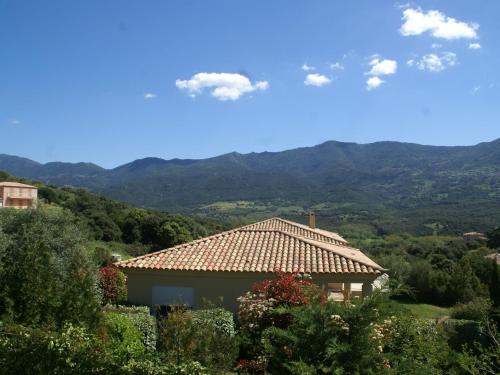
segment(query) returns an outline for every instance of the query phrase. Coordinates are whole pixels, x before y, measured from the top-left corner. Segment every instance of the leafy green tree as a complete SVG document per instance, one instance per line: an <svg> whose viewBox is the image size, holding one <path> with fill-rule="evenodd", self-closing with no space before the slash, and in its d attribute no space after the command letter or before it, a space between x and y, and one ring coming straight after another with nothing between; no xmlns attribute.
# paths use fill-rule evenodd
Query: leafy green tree
<svg viewBox="0 0 500 375"><path fill-rule="evenodd" d="M84 250L85 235L75 219L69 212L54 207L41 207L36 210L0 210L0 228L7 240L4 250L0 254L0 297L1 315L17 323L34 326L40 325L60 327L66 322L73 322L94 326L99 318L99 294L97 286L96 270Z"/></svg>
<svg viewBox="0 0 500 375"><path fill-rule="evenodd" d="M497 228L493 230L488 233L488 239L487 244L489 248L495 249L500 248L500 227Z"/></svg>

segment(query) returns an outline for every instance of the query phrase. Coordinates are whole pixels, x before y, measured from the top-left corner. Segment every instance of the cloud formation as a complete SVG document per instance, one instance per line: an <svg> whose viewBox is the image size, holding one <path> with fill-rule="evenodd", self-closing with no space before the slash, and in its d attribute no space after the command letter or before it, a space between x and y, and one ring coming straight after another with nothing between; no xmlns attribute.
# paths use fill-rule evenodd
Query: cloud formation
<svg viewBox="0 0 500 375"><path fill-rule="evenodd" d="M269 83L266 81L259 81L252 83L249 78L243 75L235 73L209 73L203 72L201 73L197 73L188 80L175 80L176 87L187 92L191 97L195 97L203 92L205 88L211 89L211 95L215 98L222 101L237 100L243 95L257 90L264 91L269 88Z"/></svg>
<svg viewBox="0 0 500 375"><path fill-rule="evenodd" d="M315 70L316 68L314 66L310 66L306 63L304 63L301 68L302 70L307 71Z"/></svg>
<svg viewBox="0 0 500 375"><path fill-rule="evenodd" d="M469 45L469 49L481 49L481 44L479 43L470 43Z"/></svg>
<svg viewBox="0 0 500 375"><path fill-rule="evenodd" d="M375 76L368 78L368 80L366 82L366 88L369 92L370 91L378 87L384 83L385 81L381 79L381 78L377 76Z"/></svg>
<svg viewBox="0 0 500 375"><path fill-rule="evenodd" d="M144 96L145 99L153 99L157 97L157 94L156 94L149 92L147 93L145 93Z"/></svg>
<svg viewBox="0 0 500 375"><path fill-rule="evenodd" d="M436 10L432 10L425 12L420 9L409 8L404 10L402 18L404 22L399 30L402 35L407 36L420 35L424 33L429 33L435 37L449 40L465 38L466 39L474 39L478 38L477 31L480 25L476 23L468 23L459 21Z"/></svg>
<svg viewBox="0 0 500 375"><path fill-rule="evenodd" d="M382 85L385 81L380 78L380 76L389 75L395 74L397 70L397 61L389 59L382 59L377 55L373 55L371 59L368 64L372 67L369 72L364 74L372 76L366 80L366 90L370 91Z"/></svg>
<svg viewBox="0 0 500 375"><path fill-rule="evenodd" d="M305 85L320 87L331 83L331 79L324 75L318 74L308 74L304 82Z"/></svg>
<svg viewBox="0 0 500 375"><path fill-rule="evenodd" d="M451 52L445 52L439 55L433 53L425 55L419 60L412 59L407 61L408 66L415 66L420 70L424 70L432 72L440 72L444 70L449 67L455 66L457 61L456 53Z"/></svg>
<svg viewBox="0 0 500 375"><path fill-rule="evenodd" d="M397 61L388 59L380 60L377 56L369 62L371 69L367 74L375 76L386 75L390 75L396 73L397 69Z"/></svg>

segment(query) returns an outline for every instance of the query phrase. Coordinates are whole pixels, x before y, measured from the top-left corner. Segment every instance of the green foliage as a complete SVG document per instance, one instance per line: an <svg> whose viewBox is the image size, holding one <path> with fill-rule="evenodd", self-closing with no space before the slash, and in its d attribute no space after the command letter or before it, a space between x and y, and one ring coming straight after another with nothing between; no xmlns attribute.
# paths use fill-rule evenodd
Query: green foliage
<svg viewBox="0 0 500 375"><path fill-rule="evenodd" d="M485 321L482 326L482 334L486 337L487 343L486 345L481 345L477 342L473 345L468 345L468 349L461 355L459 360L461 367L465 370L467 374L476 375L496 375L500 373L500 334L496 325L491 321Z"/></svg>
<svg viewBox="0 0 500 375"><path fill-rule="evenodd" d="M60 327L66 322L80 323L91 326L95 325L99 318L99 295L97 287L96 270L86 255L83 247L86 239L74 218L69 212L59 209L43 207L36 210L0 210L0 231L6 238L4 251L0 253L0 312L5 318L17 323L35 326L44 325Z"/></svg>
<svg viewBox="0 0 500 375"><path fill-rule="evenodd" d="M500 227L497 228L488 232L488 241L487 243L489 248L496 249L500 248Z"/></svg>
<svg viewBox="0 0 500 375"><path fill-rule="evenodd" d="M382 365L382 358L376 347L376 342L370 338L372 332L373 324L380 319L377 298L368 298L356 304L346 306L333 302L329 302L323 305L318 303L290 309L292 322L286 330L271 326L263 332L264 351L269 363L269 372L274 373L286 374L290 373L288 367L293 367L293 362L302 362L319 373L324 372L328 373L351 374L360 373L369 374Z"/></svg>
<svg viewBox="0 0 500 375"><path fill-rule="evenodd" d="M206 220L197 220L181 216L140 208L133 208L125 204L92 193L85 189L65 188L60 188L53 186L39 186L39 198L48 203L67 208L88 228L91 235L94 239L108 242L117 241L135 245L133 256L141 255L148 251L166 248L214 233L220 226Z"/></svg>
<svg viewBox="0 0 500 375"><path fill-rule="evenodd" d="M488 299L479 297L472 300L466 303L461 303L454 306L451 313L451 317L455 319L474 320L479 321L483 320L488 317L491 311L492 306L492 302Z"/></svg>
<svg viewBox="0 0 500 375"><path fill-rule="evenodd" d="M221 331L219 325L214 325L214 321L211 316L208 320L199 319L199 317L195 320L190 312L186 311L175 311L170 313L168 317L162 324L162 328L160 332L160 346L170 360L177 365L194 361L198 361L212 372L218 373L229 370L233 367L238 352L237 339ZM213 314L204 313L205 317Z"/></svg>
<svg viewBox="0 0 500 375"><path fill-rule="evenodd" d="M145 347L143 342L143 338L140 331L136 327L133 321L126 315L110 311L108 311L104 314L103 325L109 341L108 344L113 355L121 362L125 362L132 358L138 358L145 353Z"/></svg>
<svg viewBox="0 0 500 375"><path fill-rule="evenodd" d="M196 310L192 312L193 323L198 325L209 324L213 326L216 331L223 335L231 337L235 336L236 332L235 328L235 324L232 312L225 310L221 308L214 308L212 309Z"/></svg>
<svg viewBox="0 0 500 375"><path fill-rule="evenodd" d="M30 328L14 325L0 329L0 375L23 374L28 373L34 375L59 374L75 374L79 375L90 374L113 374L115 367L110 359L102 342L95 336L89 333L86 329L69 324L64 326L60 333L47 331L37 328Z"/></svg>
<svg viewBox="0 0 500 375"><path fill-rule="evenodd" d="M123 317L131 322L141 335L141 340L146 350L147 351L152 352L156 350L157 334L157 323L155 318L150 315L149 307L143 306L115 306L107 305L104 310L107 313L112 313Z"/></svg>
<svg viewBox="0 0 500 375"><path fill-rule="evenodd" d="M316 146L275 153L243 154L232 153L204 160L161 160L153 158L138 160L111 170L105 170L94 165L82 164L42 165L3 155L0 159L0 168L25 177L46 179L58 185L84 186L113 198L140 206L180 212L195 212L209 217L242 219L285 214L289 219L296 219L312 207L329 227L351 224L370 225L377 234L408 232L416 235L457 234L472 230L487 231L500 222L500 172L498 153L500 140L468 147L437 147L389 142L381 142L363 145L330 141ZM97 215L91 216L105 226L101 235L111 239L118 234L116 228ZM56 200L56 194L43 192L44 197ZM225 203L220 209L210 204L221 201ZM234 203L240 201L248 202L242 207Z"/></svg>
<svg viewBox="0 0 500 375"><path fill-rule="evenodd" d="M444 335L434 321L418 319L408 316L393 316L376 325L375 334L380 344L379 349L384 356L387 364L390 365L391 373L400 374L448 374L452 365L451 353Z"/></svg>

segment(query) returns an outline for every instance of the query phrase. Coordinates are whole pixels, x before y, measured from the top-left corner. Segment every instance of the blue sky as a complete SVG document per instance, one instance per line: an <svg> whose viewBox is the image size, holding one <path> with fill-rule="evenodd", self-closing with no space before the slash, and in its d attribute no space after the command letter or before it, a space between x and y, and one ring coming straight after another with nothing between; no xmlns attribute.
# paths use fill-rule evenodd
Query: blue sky
<svg viewBox="0 0 500 375"><path fill-rule="evenodd" d="M274 151L317 144L330 139L363 143L390 140L440 145L468 145L500 138L500 28L498 21L500 2L495 0L471 1L423 1L406 3L389 1L237 1L233 0L165 1L0 1L0 126L2 139L0 152L28 157L38 161L90 161L108 168L145 156L168 158L202 158L229 152Z"/></svg>

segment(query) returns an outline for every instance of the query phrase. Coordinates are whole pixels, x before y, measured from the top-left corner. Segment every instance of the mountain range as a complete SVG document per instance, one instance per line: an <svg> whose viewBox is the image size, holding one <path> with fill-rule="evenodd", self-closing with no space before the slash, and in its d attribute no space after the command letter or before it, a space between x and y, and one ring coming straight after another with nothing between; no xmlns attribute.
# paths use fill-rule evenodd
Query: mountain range
<svg viewBox="0 0 500 375"><path fill-rule="evenodd" d="M471 146L432 146L395 142L381 142L362 144L329 141L316 146L283 151L242 154L236 152L206 159L175 159L145 158L108 170L91 163L75 163L53 162L42 164L19 156L0 155L0 169L14 175L60 186L67 185L85 187L101 194L139 206L169 211L217 216L236 217L240 215L264 216L276 213L288 216L299 215L308 210L315 210L328 226L355 223L369 224L385 232L398 230L428 234L439 232L456 233L465 230L488 230L500 224L500 139Z"/></svg>

